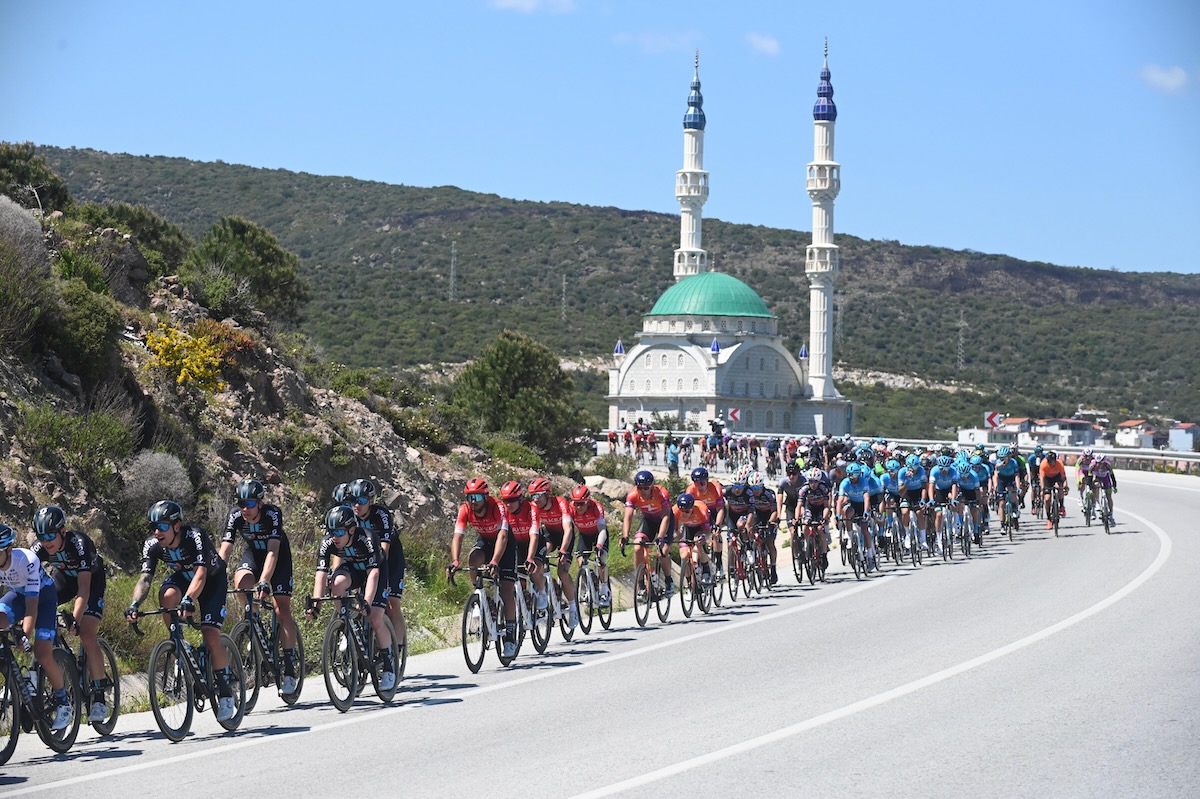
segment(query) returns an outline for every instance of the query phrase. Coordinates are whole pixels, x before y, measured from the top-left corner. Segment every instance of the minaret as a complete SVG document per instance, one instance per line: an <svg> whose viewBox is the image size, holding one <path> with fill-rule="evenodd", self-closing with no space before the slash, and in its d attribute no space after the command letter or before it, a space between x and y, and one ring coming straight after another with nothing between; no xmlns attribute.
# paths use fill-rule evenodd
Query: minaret
<svg viewBox="0 0 1200 799"><path fill-rule="evenodd" d="M683 119L684 135L684 166L676 175L676 196L681 208L681 223L680 246L675 252L674 273L676 281L688 276L708 271L707 252L701 248L702 218L702 208L708 196L708 174L703 168L703 140L706 121L702 106L703 101L698 73L698 49L695 58L695 70L688 101L688 109Z"/></svg>
<svg viewBox="0 0 1200 799"><path fill-rule="evenodd" d="M806 251L805 270L810 282L810 360L809 385L813 399L832 399L841 397L832 383L832 367L833 289L839 266L838 247L833 244L833 216L834 202L840 190L840 165L834 160L834 128L837 115L828 63L828 44L826 39L824 65L822 69L813 113L815 130L814 160L807 166L807 189L813 205L812 242Z"/></svg>

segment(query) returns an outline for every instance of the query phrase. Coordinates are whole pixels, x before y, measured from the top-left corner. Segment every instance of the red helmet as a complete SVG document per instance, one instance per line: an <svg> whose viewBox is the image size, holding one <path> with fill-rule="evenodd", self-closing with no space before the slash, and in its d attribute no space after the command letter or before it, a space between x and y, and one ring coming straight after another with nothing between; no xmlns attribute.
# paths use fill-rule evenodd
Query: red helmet
<svg viewBox="0 0 1200 799"><path fill-rule="evenodd" d="M591 497L590 489L585 485L577 485L571 492L570 496L572 501L577 502L583 502L589 500Z"/></svg>
<svg viewBox="0 0 1200 799"><path fill-rule="evenodd" d="M538 477L531 481L528 487L529 494L544 493L551 493L552 489L551 485L546 478Z"/></svg>
<svg viewBox="0 0 1200 799"><path fill-rule="evenodd" d="M524 493L524 489L521 483L515 480L507 481L501 488L500 493L500 498L505 501L520 499Z"/></svg>
<svg viewBox="0 0 1200 799"><path fill-rule="evenodd" d="M474 493L489 494L489 487L486 481L482 478L476 477L468 480L464 489L464 494L470 494Z"/></svg>

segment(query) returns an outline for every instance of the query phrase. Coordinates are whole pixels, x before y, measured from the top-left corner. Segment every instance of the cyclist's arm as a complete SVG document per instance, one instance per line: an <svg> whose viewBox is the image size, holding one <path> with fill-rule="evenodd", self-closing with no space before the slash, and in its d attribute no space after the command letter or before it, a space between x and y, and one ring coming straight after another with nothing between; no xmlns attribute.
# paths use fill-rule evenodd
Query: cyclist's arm
<svg viewBox="0 0 1200 799"><path fill-rule="evenodd" d="M659 529L658 538L661 539L666 537L670 531L673 515L668 507L667 511L663 516L659 524Z"/></svg>
<svg viewBox="0 0 1200 799"><path fill-rule="evenodd" d="M325 596L327 590L328 580L328 573L319 569L315 574L314 578L313 597L318 598Z"/></svg>
<svg viewBox="0 0 1200 799"><path fill-rule="evenodd" d="M560 554L570 555L574 551L574 547L576 531L573 521L567 513L562 513L563 531L562 541L559 550Z"/></svg>
<svg viewBox="0 0 1200 799"><path fill-rule="evenodd" d="M496 541L493 551L493 556L490 563L495 566L499 566L498 558L502 556L508 546L511 533L510 527L501 527L497 534Z"/></svg>
<svg viewBox="0 0 1200 799"><path fill-rule="evenodd" d="M145 600L149 593L151 585L152 574L148 573L142 573L134 587L131 597L131 605L137 607Z"/></svg>
<svg viewBox="0 0 1200 799"><path fill-rule="evenodd" d="M22 627L25 637L31 642L35 640L36 623L39 599L39 593L31 593L24 596L25 604L25 615L22 621Z"/></svg>
<svg viewBox="0 0 1200 799"><path fill-rule="evenodd" d="M452 562L459 562L461 553L461 545L465 530L460 528L456 528L453 533L450 550L451 550L451 558Z"/></svg>
<svg viewBox="0 0 1200 799"><path fill-rule="evenodd" d="M627 505L624 509L621 538L623 540L627 540L629 536L634 509Z"/></svg>
<svg viewBox="0 0 1200 799"><path fill-rule="evenodd" d="M605 517L602 514L597 521L597 527L598 531L596 549L603 549L607 544L608 535L607 530L607 525Z"/></svg>
<svg viewBox="0 0 1200 799"><path fill-rule="evenodd" d="M230 541L223 541L220 544L218 550L218 554L222 561L229 563L229 559L232 553L234 544Z"/></svg>
<svg viewBox="0 0 1200 799"><path fill-rule="evenodd" d="M72 614L75 620L77 627L81 622L89 600L91 591L92 572L90 570L84 571L80 570L77 576L77 593Z"/></svg>
<svg viewBox="0 0 1200 799"><path fill-rule="evenodd" d="M185 595L191 597L194 603L198 604L205 587L207 576L207 567L203 565L197 565L195 569L195 573L189 585Z"/></svg>
<svg viewBox="0 0 1200 799"><path fill-rule="evenodd" d="M368 568L364 586L364 597L369 604L375 596L378 590L380 575L380 570L378 566Z"/></svg>

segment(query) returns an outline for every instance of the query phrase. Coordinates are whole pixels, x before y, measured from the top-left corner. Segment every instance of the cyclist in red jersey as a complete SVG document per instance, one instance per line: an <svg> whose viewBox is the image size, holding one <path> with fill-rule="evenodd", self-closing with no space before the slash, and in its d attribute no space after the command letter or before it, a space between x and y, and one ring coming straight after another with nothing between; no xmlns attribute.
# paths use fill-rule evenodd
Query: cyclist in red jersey
<svg viewBox="0 0 1200 799"><path fill-rule="evenodd" d="M705 539L711 530L709 509L705 503L697 500L691 493L685 492L678 495L674 511L675 522L680 534L680 559L681 565L686 559L693 558L693 565L699 564L701 571L701 579L706 585L712 581L710 560L704 546Z"/></svg>
<svg viewBox="0 0 1200 799"><path fill-rule="evenodd" d="M551 485L547 479L538 477L529 483L528 492L539 515L543 552L546 556L555 549L558 553L557 574L563 596L569 603L569 627L574 628L579 622L574 588L569 570L572 544L574 537L574 528L567 499L553 494ZM548 559L542 565L548 568Z"/></svg>
<svg viewBox="0 0 1200 799"><path fill-rule="evenodd" d="M717 481L711 479L707 467L698 467L691 472L692 482L685 490L698 501L704 504L709 514L709 521L712 531L712 559L716 562L718 580L723 578L723 543L721 530L725 522L726 514L724 487Z"/></svg>
<svg viewBox="0 0 1200 799"><path fill-rule="evenodd" d="M598 598L600 607L608 607L611 601L607 589L607 534L606 515L603 507L591 496L590 489L585 485L580 485L571 491L570 513L572 524L576 532L576 553L580 558L579 564L582 568L582 555L596 551L600 594Z"/></svg>
<svg viewBox="0 0 1200 799"><path fill-rule="evenodd" d="M506 506L490 496L488 484L481 478L471 478L465 486L466 501L460 506L451 543L451 563L446 570L451 577L460 567L460 560L462 540L468 526L475 529L479 537L469 555L468 565L473 572L483 567L493 576L498 576L505 617L504 651L506 657L515 656L516 650L516 547L510 540L510 524Z"/></svg>
<svg viewBox="0 0 1200 799"><path fill-rule="evenodd" d="M656 486L652 472L641 470L635 476L635 488L626 495L621 538L622 547L628 542L634 511L641 512L641 521L635 534L637 542L644 542L653 539L659 547L660 556L669 562L669 552L674 530L674 517L668 492L662 487ZM635 566L646 564L645 546L635 547ZM666 595L671 596L675 589L671 570L668 565Z"/></svg>
<svg viewBox="0 0 1200 799"><path fill-rule="evenodd" d="M548 601L543 564L545 557L545 547L540 536L540 515L537 507L526 499L524 486L520 482L513 480L505 483L501 488L500 497L507 507L512 537L518 559L523 552L526 556L523 565L532 580L534 587L536 609L540 615L548 606Z"/></svg>

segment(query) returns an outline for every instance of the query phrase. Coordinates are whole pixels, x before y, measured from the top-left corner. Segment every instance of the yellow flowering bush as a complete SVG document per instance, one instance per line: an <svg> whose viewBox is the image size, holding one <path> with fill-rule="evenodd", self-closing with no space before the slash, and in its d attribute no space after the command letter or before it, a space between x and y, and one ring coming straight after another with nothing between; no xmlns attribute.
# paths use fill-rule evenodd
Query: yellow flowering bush
<svg viewBox="0 0 1200 799"><path fill-rule="evenodd" d="M150 366L162 370L173 377L177 385L187 388L195 387L212 394L225 389L225 383L221 380L223 355L221 343L204 334L190 334L178 328L164 326L146 336L146 346L153 355Z"/></svg>

